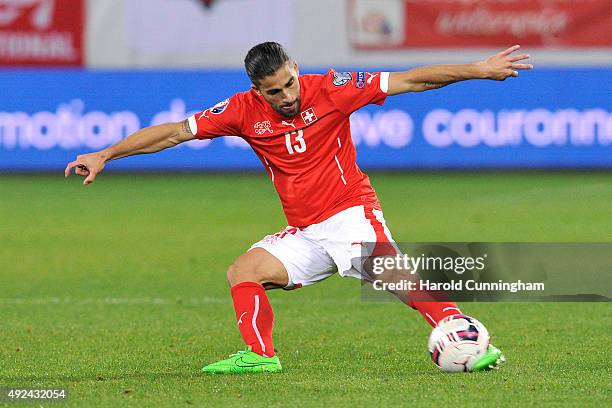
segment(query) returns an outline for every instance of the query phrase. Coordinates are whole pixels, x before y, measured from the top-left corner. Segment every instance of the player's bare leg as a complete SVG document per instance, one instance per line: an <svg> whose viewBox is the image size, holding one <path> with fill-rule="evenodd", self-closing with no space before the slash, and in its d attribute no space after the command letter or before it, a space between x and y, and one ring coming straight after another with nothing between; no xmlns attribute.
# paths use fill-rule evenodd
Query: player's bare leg
<svg viewBox="0 0 612 408"><path fill-rule="evenodd" d="M275 352L272 340L272 331L274 315L265 291L272 288L285 287L288 283L288 274L282 263L267 251L261 248L255 248L250 251L241 255L228 269L227 277L230 287L236 315L237 326L247 346L246 351L241 351L233 355L228 359L211 364L203 368L203 372L214 374L259 372L277 372L283 369Z"/></svg>

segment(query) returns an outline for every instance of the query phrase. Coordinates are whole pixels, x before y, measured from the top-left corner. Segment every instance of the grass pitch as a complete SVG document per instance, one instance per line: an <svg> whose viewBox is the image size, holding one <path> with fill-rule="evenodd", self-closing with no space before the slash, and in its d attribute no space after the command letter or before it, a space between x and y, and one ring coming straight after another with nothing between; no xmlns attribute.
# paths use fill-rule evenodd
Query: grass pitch
<svg viewBox="0 0 612 408"><path fill-rule="evenodd" d="M611 403L610 336L612 313L609 304L547 303L508 303L462 304L463 310L483 321L509 360L498 373L442 374L431 362L425 347L429 328L419 314L397 303L361 303L358 282L335 276L315 286L291 292L268 292L276 314L275 343L286 372L271 375L203 376L199 368L242 348L225 279L225 267L252 243L286 225L275 194L265 175L118 175L111 172L101 175L93 185L83 189L76 177L65 181L61 175L0 176L0 387L68 387L68 407L233 406L416 406L604 406ZM612 173L408 174L375 173L372 177L392 232L397 241L611 241L612 237Z"/></svg>

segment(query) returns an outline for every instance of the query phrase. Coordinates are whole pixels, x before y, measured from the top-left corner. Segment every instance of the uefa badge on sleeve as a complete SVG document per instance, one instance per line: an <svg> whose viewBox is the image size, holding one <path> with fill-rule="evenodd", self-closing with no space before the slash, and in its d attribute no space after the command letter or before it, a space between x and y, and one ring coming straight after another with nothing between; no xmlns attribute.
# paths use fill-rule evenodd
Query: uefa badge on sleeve
<svg viewBox="0 0 612 408"><path fill-rule="evenodd" d="M226 99L218 103L211 108L210 107L210 112L213 114L220 114L224 112L228 106L229 104L229 99Z"/></svg>
<svg viewBox="0 0 612 408"><path fill-rule="evenodd" d="M352 76L351 73L347 72L334 72L333 75L333 84L336 86L343 86L347 84L348 82L352 80Z"/></svg>

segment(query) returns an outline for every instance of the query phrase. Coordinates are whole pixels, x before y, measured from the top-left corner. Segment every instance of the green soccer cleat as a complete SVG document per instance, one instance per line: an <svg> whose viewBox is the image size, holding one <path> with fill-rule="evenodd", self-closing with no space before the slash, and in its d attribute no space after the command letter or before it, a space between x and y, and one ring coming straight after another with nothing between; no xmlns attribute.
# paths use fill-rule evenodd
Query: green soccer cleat
<svg viewBox="0 0 612 408"><path fill-rule="evenodd" d="M269 357L265 357L251 351L251 347L249 345L246 350L237 352L236 354L232 354L229 359L222 360L206 366L202 368L202 372L209 374L234 374L251 373L274 372L281 372L282 368L278 356Z"/></svg>
<svg viewBox="0 0 612 408"><path fill-rule="evenodd" d="M506 360L502 352L497 348L489 344L488 348L484 355L476 362L470 371L474 372L481 371L486 371L494 369L499 369L500 364L506 361Z"/></svg>

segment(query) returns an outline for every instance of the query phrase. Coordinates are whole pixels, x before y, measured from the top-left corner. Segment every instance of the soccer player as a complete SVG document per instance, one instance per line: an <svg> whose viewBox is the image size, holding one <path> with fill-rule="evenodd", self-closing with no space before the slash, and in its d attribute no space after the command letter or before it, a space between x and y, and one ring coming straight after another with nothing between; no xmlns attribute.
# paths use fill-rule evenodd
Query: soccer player
<svg viewBox="0 0 612 408"><path fill-rule="evenodd" d="M148 127L101 151L79 156L65 167L67 177L73 168L76 174L85 177L84 186L92 183L108 161L132 155L156 152L193 139L207 139L227 135L239 135L249 143L265 167L281 201L289 226L280 232L265 237L236 259L227 272L238 328L247 346L245 350L203 368L206 373L276 372L283 370L274 349L272 333L274 315L265 290L275 288L293 289L319 282L337 271L342 276L365 277L354 259L360 259L364 243L376 243L373 256L394 255L394 241L385 223L380 204L368 178L356 164L356 151L351 139L349 120L351 113L368 104L383 104L388 96L438 89L455 82L472 79L504 80L518 75L519 70L531 69L532 65L519 62L530 57L525 54L515 55L518 44L477 63L420 67L403 72L337 72L333 70L321 75L300 75L298 65L278 43L266 42L253 47L245 57L245 69L252 83L251 89L237 94L181 122ZM434 326L445 317L461 313L457 305L449 300L435 301L420 296L402 300L422 314L430 325ZM486 369L497 364L502 352L491 346L476 364L475 370Z"/></svg>

